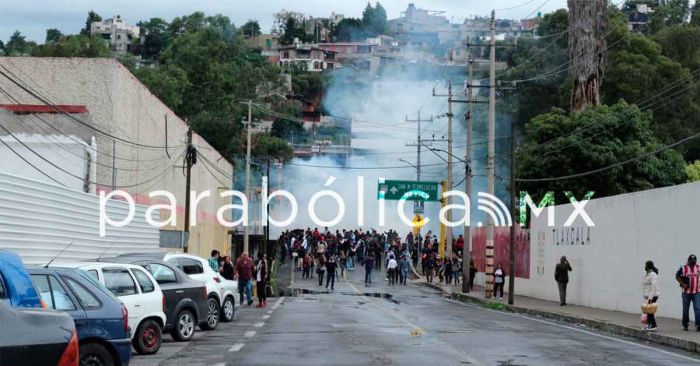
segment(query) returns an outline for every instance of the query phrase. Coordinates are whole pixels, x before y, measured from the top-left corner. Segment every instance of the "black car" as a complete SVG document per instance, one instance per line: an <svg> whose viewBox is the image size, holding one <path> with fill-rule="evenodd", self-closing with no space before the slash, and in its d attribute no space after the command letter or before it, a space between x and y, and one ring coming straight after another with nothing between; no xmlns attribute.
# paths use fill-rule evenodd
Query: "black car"
<svg viewBox="0 0 700 366"><path fill-rule="evenodd" d="M165 305L166 323L163 331L170 331L172 337L177 341L188 341L193 338L196 326L206 323L208 310L207 299L207 291L204 283L192 279L181 270L164 261L143 257L130 256L126 257L102 258L100 262L125 263L143 266L153 276L159 285L165 297Z"/></svg>
<svg viewBox="0 0 700 366"><path fill-rule="evenodd" d="M12 308L4 302L0 300L0 365L43 366L47 365L68 366L77 366L79 356L78 341L73 319L69 315L62 312L38 308Z"/></svg>

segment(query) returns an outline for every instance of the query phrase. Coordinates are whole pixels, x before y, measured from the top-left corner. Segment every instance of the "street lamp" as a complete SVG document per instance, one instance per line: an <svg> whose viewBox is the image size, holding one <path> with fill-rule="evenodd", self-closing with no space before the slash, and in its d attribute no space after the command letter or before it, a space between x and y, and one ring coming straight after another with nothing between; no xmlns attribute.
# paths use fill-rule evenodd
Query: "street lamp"
<svg viewBox="0 0 700 366"><path fill-rule="evenodd" d="M404 159L398 159L398 160L407 164L417 169L418 169L418 167L412 163Z"/></svg>

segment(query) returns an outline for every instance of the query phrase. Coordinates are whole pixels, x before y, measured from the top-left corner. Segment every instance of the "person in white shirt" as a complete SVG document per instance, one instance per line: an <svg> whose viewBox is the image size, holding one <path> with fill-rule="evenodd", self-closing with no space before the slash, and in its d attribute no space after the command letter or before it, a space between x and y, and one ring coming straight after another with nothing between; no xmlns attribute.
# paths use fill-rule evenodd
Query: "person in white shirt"
<svg viewBox="0 0 700 366"><path fill-rule="evenodd" d="M393 286L396 282L397 270L398 264L395 258L391 257L388 262L387 266L388 272L387 270L389 280L389 284Z"/></svg>
<svg viewBox="0 0 700 366"><path fill-rule="evenodd" d="M494 292L493 294L494 298L498 296L499 290L500 288L500 299L503 299L503 293L505 274L504 269L503 271L502 266L499 262L496 269L494 272Z"/></svg>

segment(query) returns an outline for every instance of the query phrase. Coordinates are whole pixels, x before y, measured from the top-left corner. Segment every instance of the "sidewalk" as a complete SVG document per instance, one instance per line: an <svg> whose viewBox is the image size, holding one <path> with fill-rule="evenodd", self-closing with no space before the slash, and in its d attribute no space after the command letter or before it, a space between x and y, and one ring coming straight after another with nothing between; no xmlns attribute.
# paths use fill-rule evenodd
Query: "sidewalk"
<svg viewBox="0 0 700 366"><path fill-rule="evenodd" d="M508 294L506 293L503 302L504 308L509 311L542 317L581 325L613 334L630 337L659 344L682 349L689 352L700 353L700 332L695 331L692 323L689 331L683 331L680 320L668 318L657 317L658 331L654 332L643 332L639 314L633 314L574 305L560 306L558 302L546 301L523 296L515 296L513 305L507 305ZM410 283L426 286L440 290L454 300L484 304L488 304L496 301L484 299L484 288L475 286L474 291L468 294L461 293L461 286L451 286L433 283L429 284L422 280L415 280Z"/></svg>

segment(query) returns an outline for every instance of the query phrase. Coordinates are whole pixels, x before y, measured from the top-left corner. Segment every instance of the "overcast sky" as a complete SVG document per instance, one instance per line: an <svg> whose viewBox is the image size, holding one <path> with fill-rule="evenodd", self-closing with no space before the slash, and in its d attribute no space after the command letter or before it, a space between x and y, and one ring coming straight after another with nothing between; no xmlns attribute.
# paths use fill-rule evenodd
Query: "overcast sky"
<svg viewBox="0 0 700 366"><path fill-rule="evenodd" d="M57 28L67 34L77 33L83 27L88 11L93 9L105 19L119 13L130 23L155 17L164 18L168 21L175 17L201 10L208 14L220 13L229 16L236 25L240 25L248 19L257 19L265 32L270 30L274 13L282 9L298 11L316 17L328 17L332 11L352 17L359 17L366 4L365 0L175 0L123 0L119 1L97 0L0 0L0 39L6 41L14 31L18 30L32 40L43 43L46 28ZM566 0L416 0L384 0L379 2L387 9L389 19L398 18L412 1L420 8L445 11L447 17L456 22L473 15L486 15L494 8L499 9L518 8L496 12L500 18L521 18L533 13L538 7L544 13L566 7Z"/></svg>

